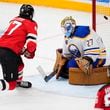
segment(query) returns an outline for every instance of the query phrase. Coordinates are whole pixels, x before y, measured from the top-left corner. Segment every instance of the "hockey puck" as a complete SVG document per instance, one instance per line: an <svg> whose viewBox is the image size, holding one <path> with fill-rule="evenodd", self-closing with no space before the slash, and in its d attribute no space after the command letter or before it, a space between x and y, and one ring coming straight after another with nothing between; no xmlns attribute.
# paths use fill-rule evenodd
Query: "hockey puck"
<svg viewBox="0 0 110 110"><path fill-rule="evenodd" d="M104 16L104 19L108 20L108 17L106 16Z"/></svg>

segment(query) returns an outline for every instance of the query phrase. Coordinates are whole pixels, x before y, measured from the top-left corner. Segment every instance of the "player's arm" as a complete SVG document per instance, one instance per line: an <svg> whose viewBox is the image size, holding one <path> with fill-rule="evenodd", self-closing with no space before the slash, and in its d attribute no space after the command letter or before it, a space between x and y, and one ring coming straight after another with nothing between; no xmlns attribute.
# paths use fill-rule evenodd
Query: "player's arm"
<svg viewBox="0 0 110 110"><path fill-rule="evenodd" d="M99 47L97 43L93 37L90 36L92 35L88 36L88 38L84 40L83 40L82 44L83 48L83 57L79 58L76 58L76 61L79 67L84 73L89 74L90 74L90 73L92 69L92 63L95 62L99 55L99 51L100 51Z"/></svg>
<svg viewBox="0 0 110 110"><path fill-rule="evenodd" d="M102 40L98 35L98 34L91 29L91 33L90 34L87 38L83 43L84 51L84 56L88 56L92 58L94 62L95 61L96 61L97 58L104 59L106 56L106 52L105 47Z"/></svg>
<svg viewBox="0 0 110 110"><path fill-rule="evenodd" d="M36 43L37 35L37 27L38 27L36 22L32 21L34 22L29 22L25 24L27 29L27 34L28 32L26 39L25 47L26 49L24 53L24 55L25 57L30 59L34 57L35 56L35 52L37 47L37 41Z"/></svg>
<svg viewBox="0 0 110 110"><path fill-rule="evenodd" d="M25 57L30 59L34 57L35 55L36 47L37 49L36 36L35 35L29 34L27 37L25 48L26 48L24 52L24 55Z"/></svg>

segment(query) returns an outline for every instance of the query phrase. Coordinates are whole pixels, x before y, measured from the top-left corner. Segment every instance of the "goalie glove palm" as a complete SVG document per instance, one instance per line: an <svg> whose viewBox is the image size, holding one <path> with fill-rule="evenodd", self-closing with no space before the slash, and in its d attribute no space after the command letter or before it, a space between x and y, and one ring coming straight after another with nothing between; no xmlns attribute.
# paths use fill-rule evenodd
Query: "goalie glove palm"
<svg viewBox="0 0 110 110"><path fill-rule="evenodd" d="M84 73L89 74L90 72L91 65L93 61L92 60L90 57L85 56L85 57L80 58L76 58L76 61L79 67Z"/></svg>

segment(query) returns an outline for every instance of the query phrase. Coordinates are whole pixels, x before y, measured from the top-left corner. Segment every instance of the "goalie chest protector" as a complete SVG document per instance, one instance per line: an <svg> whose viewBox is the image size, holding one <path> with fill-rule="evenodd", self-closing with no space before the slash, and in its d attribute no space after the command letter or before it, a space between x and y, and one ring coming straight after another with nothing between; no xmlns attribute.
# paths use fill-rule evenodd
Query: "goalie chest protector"
<svg viewBox="0 0 110 110"><path fill-rule="evenodd" d="M86 74L83 72L78 68L69 68L69 84L78 85L92 85L105 84L110 82L110 66L102 66L104 67L100 67L92 69L92 70L90 74Z"/></svg>

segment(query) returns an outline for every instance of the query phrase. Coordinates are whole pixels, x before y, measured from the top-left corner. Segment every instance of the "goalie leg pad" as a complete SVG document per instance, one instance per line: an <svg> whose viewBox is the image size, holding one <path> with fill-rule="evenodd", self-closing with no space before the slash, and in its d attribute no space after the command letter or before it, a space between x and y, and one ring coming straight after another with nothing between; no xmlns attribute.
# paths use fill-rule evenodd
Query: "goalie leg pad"
<svg viewBox="0 0 110 110"><path fill-rule="evenodd" d="M104 67L93 68L91 72L91 74L87 75L89 74L86 74L83 72L78 68L69 68L69 82L70 84L81 85L94 85L101 84L105 84L110 82L110 66L102 66Z"/></svg>

